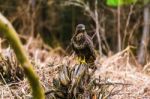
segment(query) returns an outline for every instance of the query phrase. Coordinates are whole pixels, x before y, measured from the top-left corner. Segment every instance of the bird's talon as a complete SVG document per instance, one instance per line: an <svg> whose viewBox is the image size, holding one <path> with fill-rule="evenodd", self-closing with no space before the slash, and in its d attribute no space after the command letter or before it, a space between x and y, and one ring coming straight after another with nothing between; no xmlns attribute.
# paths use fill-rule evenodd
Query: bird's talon
<svg viewBox="0 0 150 99"><path fill-rule="evenodd" d="M82 64L86 64L85 58L85 56L83 60L81 59L80 63Z"/></svg>
<svg viewBox="0 0 150 99"><path fill-rule="evenodd" d="M85 60L81 60L81 62L80 60L81 64L86 64Z"/></svg>

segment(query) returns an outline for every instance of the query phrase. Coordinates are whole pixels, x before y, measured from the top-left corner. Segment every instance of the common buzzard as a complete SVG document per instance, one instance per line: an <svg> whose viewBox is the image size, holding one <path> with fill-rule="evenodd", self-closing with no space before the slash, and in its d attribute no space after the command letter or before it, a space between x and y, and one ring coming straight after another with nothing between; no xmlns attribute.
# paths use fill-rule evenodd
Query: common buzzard
<svg viewBox="0 0 150 99"><path fill-rule="evenodd" d="M94 62L96 58L96 55L95 55L93 43L91 39L87 33L85 29L85 25L81 24L78 24L76 28L75 34L74 35L71 40L72 47L75 52L76 53L78 57L80 62L82 63L84 62L91 65L90 66L92 69L94 65L94 69L95 67Z"/></svg>

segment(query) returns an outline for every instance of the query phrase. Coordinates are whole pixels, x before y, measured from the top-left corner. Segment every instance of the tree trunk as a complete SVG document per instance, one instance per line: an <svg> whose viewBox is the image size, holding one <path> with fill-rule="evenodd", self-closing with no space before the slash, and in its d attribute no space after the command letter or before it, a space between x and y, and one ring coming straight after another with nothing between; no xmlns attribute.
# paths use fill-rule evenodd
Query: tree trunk
<svg viewBox="0 0 150 99"><path fill-rule="evenodd" d="M145 7L144 10L143 16L144 20L143 33L141 41L140 48L138 52L138 62L143 65L146 63L146 59L147 49L149 37L149 31L150 23L149 25L150 19L149 20L150 17L149 10L150 12L149 7Z"/></svg>

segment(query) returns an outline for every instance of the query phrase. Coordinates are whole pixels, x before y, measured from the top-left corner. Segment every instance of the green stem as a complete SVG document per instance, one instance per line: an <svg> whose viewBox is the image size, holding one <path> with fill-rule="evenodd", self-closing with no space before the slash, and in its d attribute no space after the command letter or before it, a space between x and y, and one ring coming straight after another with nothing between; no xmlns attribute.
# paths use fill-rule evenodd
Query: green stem
<svg viewBox="0 0 150 99"><path fill-rule="evenodd" d="M23 47L17 34L15 30L9 21L0 13L0 32L4 33L4 34L7 38L10 43L11 43L12 48L13 48L15 53L17 57L17 58L21 64L26 76L27 76L29 82L32 89L32 91L33 99L45 99L44 92L44 91L39 81L39 78L35 72L34 72L32 64L30 63L26 54Z"/></svg>

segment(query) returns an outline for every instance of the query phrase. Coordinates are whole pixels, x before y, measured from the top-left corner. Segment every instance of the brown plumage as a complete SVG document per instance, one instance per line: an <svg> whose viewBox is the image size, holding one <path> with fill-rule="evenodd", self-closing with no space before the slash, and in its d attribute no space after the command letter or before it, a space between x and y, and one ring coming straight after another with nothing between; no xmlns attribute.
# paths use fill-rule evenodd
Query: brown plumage
<svg viewBox="0 0 150 99"><path fill-rule="evenodd" d="M83 61L85 58L85 62L87 63L94 64L95 58L96 60L96 55L95 55L93 43L91 39L87 34L86 29L85 31L85 26L82 24L78 24L80 25L77 25L75 33L71 40L73 50L74 50L78 57L80 57Z"/></svg>

